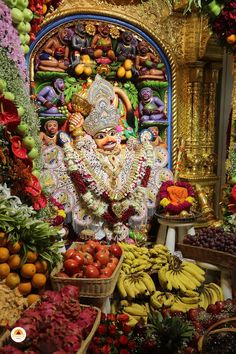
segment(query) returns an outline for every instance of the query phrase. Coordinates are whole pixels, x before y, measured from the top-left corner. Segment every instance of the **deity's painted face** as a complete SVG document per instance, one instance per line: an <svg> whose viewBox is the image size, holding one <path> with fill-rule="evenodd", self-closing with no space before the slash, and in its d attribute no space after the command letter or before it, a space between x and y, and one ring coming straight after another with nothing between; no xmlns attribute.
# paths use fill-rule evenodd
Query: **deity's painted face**
<svg viewBox="0 0 236 354"><path fill-rule="evenodd" d="M48 121L45 125L45 128L47 132L50 136L54 136L58 131L58 125L57 121L51 120L52 121Z"/></svg>
<svg viewBox="0 0 236 354"><path fill-rule="evenodd" d="M59 91L64 91L65 87L65 84L63 79L59 78L55 80L54 85L55 89L57 89Z"/></svg>
<svg viewBox="0 0 236 354"><path fill-rule="evenodd" d="M104 129L96 134L93 137L96 144L99 149L102 149L106 151L112 151L115 147L117 144L116 130L113 128L106 128L108 129Z"/></svg>

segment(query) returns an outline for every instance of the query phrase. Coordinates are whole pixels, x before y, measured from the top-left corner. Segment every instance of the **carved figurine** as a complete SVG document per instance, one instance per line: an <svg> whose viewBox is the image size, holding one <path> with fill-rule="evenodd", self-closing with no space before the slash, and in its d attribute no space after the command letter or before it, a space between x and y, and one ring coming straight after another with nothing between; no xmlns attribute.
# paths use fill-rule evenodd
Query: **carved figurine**
<svg viewBox="0 0 236 354"><path fill-rule="evenodd" d="M166 117L163 111L164 111L164 103L157 97L153 95L153 93L152 89L148 87L144 87L140 92L139 113L140 111L141 118L140 118L142 123L151 122L157 122L161 120L166 119Z"/></svg>
<svg viewBox="0 0 236 354"><path fill-rule="evenodd" d="M41 132L40 131L39 136L42 141L43 146L54 145L55 145L57 140L58 126L58 122L55 120L49 120L44 124L44 128L45 132Z"/></svg>
<svg viewBox="0 0 236 354"><path fill-rule="evenodd" d="M46 71L65 72L68 68L70 63L69 60L69 47L68 45L72 37L73 33L71 29L67 28L63 28L58 31L58 34L49 39L43 47L36 60L36 68L39 70Z"/></svg>
<svg viewBox="0 0 236 354"><path fill-rule="evenodd" d="M46 86L42 89L40 91L37 95L38 104L39 108L39 113L42 115L61 115L58 110L57 106L60 105L64 105L65 102L64 95L65 84L63 79L62 78L58 78L53 82L53 86L48 85Z"/></svg>
<svg viewBox="0 0 236 354"><path fill-rule="evenodd" d="M81 54L86 54L88 53L88 49L89 43L88 38L87 38L84 24L80 23L75 26L75 32L73 36L72 35L71 45L73 49L72 53L71 54L71 60L72 68L81 62Z"/></svg>
<svg viewBox="0 0 236 354"><path fill-rule="evenodd" d="M140 41L137 48L138 50L138 55L136 55L135 64L135 66L138 71L140 76L153 76L157 79L161 80L165 80L165 74L162 69L157 69L157 64L160 63L160 58L156 56L151 52L150 51L148 45L145 41Z"/></svg>
<svg viewBox="0 0 236 354"><path fill-rule="evenodd" d="M128 31L124 31L122 34L121 38L121 42L118 43L116 51L117 60L121 62L123 62L127 59L134 59L136 54L136 49L134 43L134 37L132 33Z"/></svg>
<svg viewBox="0 0 236 354"><path fill-rule="evenodd" d="M98 27L98 32L93 38L91 44L91 48L93 49L93 53L94 57L98 63L103 64L108 64L114 60L115 58L115 54L112 47L112 41L110 37L109 38L110 32L110 30L108 25L104 24L100 24Z"/></svg>

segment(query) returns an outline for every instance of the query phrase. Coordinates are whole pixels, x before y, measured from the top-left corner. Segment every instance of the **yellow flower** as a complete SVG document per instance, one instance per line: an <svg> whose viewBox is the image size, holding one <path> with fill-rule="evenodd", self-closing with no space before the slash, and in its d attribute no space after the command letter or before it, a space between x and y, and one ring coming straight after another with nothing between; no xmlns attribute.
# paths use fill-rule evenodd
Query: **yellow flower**
<svg viewBox="0 0 236 354"><path fill-rule="evenodd" d="M186 201L192 204L193 204L193 203L195 199L192 197L190 196L186 198Z"/></svg>
<svg viewBox="0 0 236 354"><path fill-rule="evenodd" d="M58 216L62 216L64 219L66 216L66 214L64 210L63 209L59 209L61 210L58 210Z"/></svg>
<svg viewBox="0 0 236 354"><path fill-rule="evenodd" d="M167 198L164 198L160 201L160 205L164 207L166 207L169 203L170 205L170 202Z"/></svg>
<svg viewBox="0 0 236 354"><path fill-rule="evenodd" d="M118 28L116 27L111 27L110 30L110 34L113 39L115 39L119 38L120 34L120 32Z"/></svg>

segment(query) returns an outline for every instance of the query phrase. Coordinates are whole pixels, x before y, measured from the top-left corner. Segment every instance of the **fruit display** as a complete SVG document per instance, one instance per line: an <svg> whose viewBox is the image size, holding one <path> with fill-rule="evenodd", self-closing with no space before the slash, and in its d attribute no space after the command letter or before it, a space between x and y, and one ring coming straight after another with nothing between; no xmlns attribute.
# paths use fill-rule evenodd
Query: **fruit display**
<svg viewBox="0 0 236 354"><path fill-rule="evenodd" d="M0 327L4 327L7 325L13 325L19 318L28 305L27 299L22 296L22 295L17 288L16 288L12 290L7 286L6 285L1 283L0 286L0 306L1 310L0 321Z"/></svg>
<svg viewBox="0 0 236 354"><path fill-rule="evenodd" d="M55 274L55 277L62 277L85 278L110 278L117 267L120 258L122 254L122 250L118 244L113 244L109 246L103 245L98 241L88 240L84 243L74 243L72 248L69 248L63 255L63 268L59 272Z"/></svg>
<svg viewBox="0 0 236 354"><path fill-rule="evenodd" d="M226 232L225 232L223 228L203 228L199 230L197 230L195 235L187 235L184 240L183 242L190 245L194 246L207 248L224 252L230 253L234 255L236 255L236 238L234 233Z"/></svg>
<svg viewBox="0 0 236 354"><path fill-rule="evenodd" d="M1 226L0 231L0 279L11 289L17 288L20 293L25 296L42 290L46 284L48 276L48 272L52 266L61 259L59 251L59 245L54 239L57 235L57 231L47 223L36 219L31 208L21 203L19 199L6 194L3 199L0 196L0 222Z"/></svg>
<svg viewBox="0 0 236 354"><path fill-rule="evenodd" d="M57 352L63 353L67 352L72 354L77 352L82 346L83 342L90 333L93 328L94 332L98 323L100 313L98 309L90 306L81 305L79 299L79 288L68 285L59 292L50 291L46 291L41 298L41 301L37 303L34 307L26 310L21 318L15 322L11 328L18 327L24 328L26 332L26 340L19 346L9 338L7 345L0 349L0 353L7 353L10 348L19 347L19 353L28 352L32 352L36 353L43 352L49 354Z"/></svg>

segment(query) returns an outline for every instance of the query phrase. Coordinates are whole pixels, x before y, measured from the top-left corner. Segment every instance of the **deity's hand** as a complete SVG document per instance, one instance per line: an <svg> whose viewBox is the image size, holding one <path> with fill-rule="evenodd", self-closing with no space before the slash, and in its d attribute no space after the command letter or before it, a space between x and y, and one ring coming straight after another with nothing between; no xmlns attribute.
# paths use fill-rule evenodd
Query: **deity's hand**
<svg viewBox="0 0 236 354"><path fill-rule="evenodd" d="M48 101L47 101L43 104L49 109L55 106L52 102Z"/></svg>

